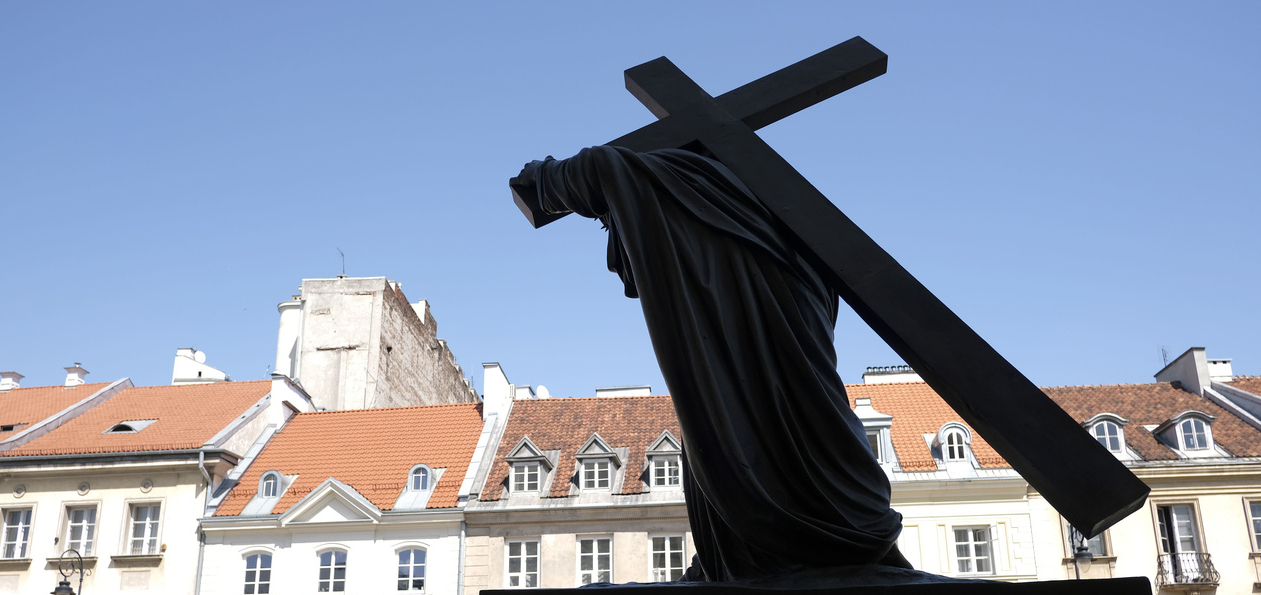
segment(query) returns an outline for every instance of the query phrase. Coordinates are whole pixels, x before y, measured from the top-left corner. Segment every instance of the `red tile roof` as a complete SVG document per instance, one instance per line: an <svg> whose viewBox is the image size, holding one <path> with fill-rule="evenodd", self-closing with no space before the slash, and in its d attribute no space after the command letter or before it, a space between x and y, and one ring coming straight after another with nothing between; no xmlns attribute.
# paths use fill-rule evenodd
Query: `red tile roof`
<svg viewBox="0 0 1261 595"><path fill-rule="evenodd" d="M1043 388L1046 393L1079 422L1087 420L1101 413L1112 413L1130 421L1122 428L1127 444L1146 460L1164 460L1180 458L1175 452L1157 441L1142 425L1157 425L1181 413L1191 410L1200 411L1216 417L1211 427L1214 441L1232 455L1238 457L1261 456L1261 433L1234 415L1206 399L1195 394L1175 387L1169 383L1136 384L1061 387Z"/></svg>
<svg viewBox="0 0 1261 595"><path fill-rule="evenodd" d="M128 388L50 432L20 447L0 454L0 456L31 456L194 449L200 447L270 392L271 381L252 381L166 386ZM109 434L103 433L121 422L134 420L158 420L138 432Z"/></svg>
<svg viewBox="0 0 1261 595"><path fill-rule="evenodd" d="M1261 376L1236 376L1232 381L1225 383L1228 385L1261 397Z"/></svg>
<svg viewBox="0 0 1261 595"><path fill-rule="evenodd" d="M256 493L262 475L268 471L298 476L281 497L271 513L282 514L330 477L349 485L382 510L390 510L406 484L409 471L419 463L434 469L446 468L428 501L427 508L449 508L458 505L459 488L465 476L483 426L480 404L464 404L304 413L296 414L269 442L216 511L215 516L238 516Z"/></svg>
<svg viewBox="0 0 1261 595"><path fill-rule="evenodd" d="M870 398L872 408L878 412L893 416L890 434L900 467L905 471L932 471L938 468L923 434L936 433L948 422L962 422L961 418L924 382L905 382L903 383L855 384L845 386L852 408L857 398ZM1010 467L979 434L965 423L972 436L971 448L981 468L999 468Z"/></svg>
<svg viewBox="0 0 1261 595"><path fill-rule="evenodd" d="M81 384L75 387L53 386L18 388L0 393L0 425L32 424L43 420L94 394L109 385L109 383ZM0 439L6 438L6 434L0 434Z"/></svg>
<svg viewBox="0 0 1261 595"><path fill-rule="evenodd" d="M549 497L568 497L570 490L570 478L575 473L576 453L595 432L613 448L628 448L621 494L637 494L643 490L639 479L643 471L647 448L667 429L678 440L683 439L670 396L623 396L619 397L566 398L518 400L514 403L492 467L480 497L482 501L499 500L509 472L506 456L526 436L541 450L560 450L560 455Z"/></svg>

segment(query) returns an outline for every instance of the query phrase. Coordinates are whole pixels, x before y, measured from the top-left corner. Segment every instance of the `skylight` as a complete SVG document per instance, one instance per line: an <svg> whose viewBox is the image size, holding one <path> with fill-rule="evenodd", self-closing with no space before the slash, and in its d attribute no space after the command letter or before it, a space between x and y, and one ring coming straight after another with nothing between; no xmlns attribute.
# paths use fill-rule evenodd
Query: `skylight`
<svg viewBox="0 0 1261 595"><path fill-rule="evenodd" d="M149 426L157 420L151 419L149 420L128 420L120 421L102 433L109 434L137 433Z"/></svg>

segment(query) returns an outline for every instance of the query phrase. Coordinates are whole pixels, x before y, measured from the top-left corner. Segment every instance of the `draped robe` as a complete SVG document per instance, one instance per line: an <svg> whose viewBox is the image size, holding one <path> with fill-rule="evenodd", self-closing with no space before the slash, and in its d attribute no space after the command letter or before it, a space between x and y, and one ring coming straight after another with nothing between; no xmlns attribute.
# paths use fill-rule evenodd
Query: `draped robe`
<svg viewBox="0 0 1261 595"><path fill-rule="evenodd" d="M544 210L599 219L608 229L608 264L624 282L627 297L639 297L654 350L677 412L684 439L684 490L700 568L710 581L757 579L804 570L880 562L892 548L901 529L901 516L890 508L890 484L868 446L863 426L850 409L836 366L833 333L839 300L809 260L797 251L770 212L719 162L680 149L638 153L623 148L603 146L586 149L570 159L535 161L518 178L534 185Z"/></svg>

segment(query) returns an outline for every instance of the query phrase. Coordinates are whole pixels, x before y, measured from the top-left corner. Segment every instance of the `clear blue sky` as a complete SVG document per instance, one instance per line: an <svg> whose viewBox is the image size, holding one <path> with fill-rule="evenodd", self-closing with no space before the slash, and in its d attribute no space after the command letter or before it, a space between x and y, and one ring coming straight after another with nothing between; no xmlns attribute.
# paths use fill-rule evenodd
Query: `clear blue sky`
<svg viewBox="0 0 1261 595"><path fill-rule="evenodd" d="M623 88L622 70L664 54L716 95L859 34L890 55L889 74L763 130L764 138L978 332L1039 385L1147 382L1161 366L1160 348L1175 356L1190 346L1207 346L1210 357L1232 357L1238 373L1261 374L1261 233L1261 35L1261 3L1132 3L642 2L406 2L0 3L0 369L21 372L27 386L61 383L64 366L81 361L97 381L129 376L138 384L167 384L176 347L194 346L235 379L263 378L274 358L278 304L296 292L301 279L340 274L343 249L347 275L398 279L411 300L429 299L442 336L481 389L481 362L500 361L514 383L544 384L557 396L589 396L597 386L648 384L665 393L636 300L623 299L617 277L605 271L605 236L597 223L573 218L533 231L512 204L505 182L527 161L610 140L653 119ZM857 383L864 367L901 361L848 310L836 328L841 376Z"/></svg>

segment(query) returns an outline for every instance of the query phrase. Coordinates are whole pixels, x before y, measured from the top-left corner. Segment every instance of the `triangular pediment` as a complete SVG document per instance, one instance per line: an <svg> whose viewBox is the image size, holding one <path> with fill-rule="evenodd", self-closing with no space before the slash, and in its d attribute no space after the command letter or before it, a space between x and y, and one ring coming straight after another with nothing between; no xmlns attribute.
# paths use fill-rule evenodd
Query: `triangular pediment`
<svg viewBox="0 0 1261 595"><path fill-rule="evenodd" d="M650 454L676 453L681 451L681 442L671 434L668 430L664 430L658 438L649 446L648 450Z"/></svg>
<svg viewBox="0 0 1261 595"><path fill-rule="evenodd" d="M281 525L312 523L378 522L382 512L374 505L351 487L333 478L329 478L322 484L287 511L281 518Z"/></svg>
<svg viewBox="0 0 1261 595"><path fill-rule="evenodd" d="M576 454L580 459L603 458L608 458L613 460L615 464L621 466L621 459L613 448L597 433L593 433L591 437L579 448Z"/></svg>
<svg viewBox="0 0 1261 595"><path fill-rule="evenodd" d="M533 461L542 463L546 468L550 469L552 465L542 450L530 440L528 436L522 438L509 452L506 458L509 463Z"/></svg>

